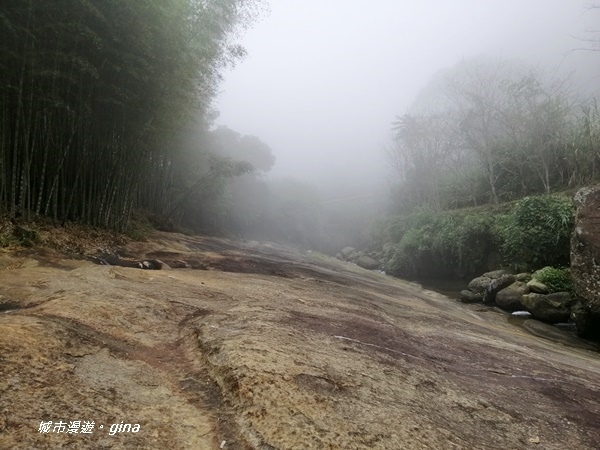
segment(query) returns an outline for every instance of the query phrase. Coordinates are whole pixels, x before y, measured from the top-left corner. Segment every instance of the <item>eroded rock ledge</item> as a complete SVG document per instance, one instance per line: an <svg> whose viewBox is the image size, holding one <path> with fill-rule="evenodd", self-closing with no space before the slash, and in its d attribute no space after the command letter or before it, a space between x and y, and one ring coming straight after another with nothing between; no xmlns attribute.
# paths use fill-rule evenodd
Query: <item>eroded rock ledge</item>
<svg viewBox="0 0 600 450"><path fill-rule="evenodd" d="M578 328L583 335L595 339L600 339L600 185L588 188L584 188L578 191L574 198L576 206L576 221L571 243L571 269L576 289L583 302L581 306L573 315Z"/></svg>

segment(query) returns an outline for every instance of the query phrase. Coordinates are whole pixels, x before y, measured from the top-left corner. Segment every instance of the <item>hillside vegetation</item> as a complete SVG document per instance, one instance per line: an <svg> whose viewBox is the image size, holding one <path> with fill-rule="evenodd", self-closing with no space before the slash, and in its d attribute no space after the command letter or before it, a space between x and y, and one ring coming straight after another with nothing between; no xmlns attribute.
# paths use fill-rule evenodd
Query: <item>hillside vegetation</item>
<svg viewBox="0 0 600 450"><path fill-rule="evenodd" d="M375 226L373 234L374 246L380 250L387 272L404 277L463 276L504 266L520 270L533 270L546 266L567 266L569 262L569 240L573 225L573 206L570 198L577 187L600 181L600 112L596 98L575 93L568 78L559 78L520 62L480 59L464 61L436 76L410 109L393 124L394 139L388 150L389 161L397 170L397 181L393 191L389 216Z"/></svg>

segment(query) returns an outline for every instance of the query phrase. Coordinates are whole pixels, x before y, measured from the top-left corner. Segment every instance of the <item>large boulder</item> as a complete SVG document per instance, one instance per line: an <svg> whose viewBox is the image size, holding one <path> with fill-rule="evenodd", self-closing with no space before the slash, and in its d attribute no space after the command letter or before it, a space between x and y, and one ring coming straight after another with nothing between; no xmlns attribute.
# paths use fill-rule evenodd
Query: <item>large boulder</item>
<svg viewBox="0 0 600 450"><path fill-rule="evenodd" d="M464 290L460 292L460 301L463 303L479 303L483 301L485 296L484 292L479 293L475 293L469 290Z"/></svg>
<svg viewBox="0 0 600 450"><path fill-rule="evenodd" d="M497 270L499 271L488 272L472 280L468 285L468 291L461 292L461 301L468 303L472 303L481 301L492 305L498 292L515 282L515 277L502 270ZM470 291L473 295L465 293Z"/></svg>
<svg viewBox="0 0 600 450"><path fill-rule="evenodd" d="M581 335L591 338L600 339L600 185L592 187L580 189L574 198L576 208L575 227L571 241L571 272L576 290L582 301L578 314L582 319L577 322L578 331Z"/></svg>
<svg viewBox="0 0 600 450"><path fill-rule="evenodd" d="M524 309L524 308L521 302L522 296L529 293L529 289L524 282L516 281L496 294L495 302L499 307L508 311L516 311Z"/></svg>
<svg viewBox="0 0 600 450"><path fill-rule="evenodd" d="M520 273L515 276L517 282L518 281L527 282L531 280L532 279L532 275L529 273L523 272L525 273Z"/></svg>
<svg viewBox="0 0 600 450"><path fill-rule="evenodd" d="M507 273L505 273L497 277L492 279L488 286L486 296L484 300L485 303L489 303L491 304L495 302L496 297L498 293L507 287L511 285L516 281L515 276Z"/></svg>
<svg viewBox="0 0 600 450"><path fill-rule="evenodd" d="M589 330L592 330L592 319L590 311L583 303L579 302L571 308L570 320L576 325L577 331L580 336L584 337L588 336Z"/></svg>
<svg viewBox="0 0 600 450"><path fill-rule="evenodd" d="M356 252L355 248L351 247L344 247L340 252L344 259L349 259L352 255L356 253Z"/></svg>
<svg viewBox="0 0 600 450"><path fill-rule="evenodd" d="M495 270L488 272L487 272L482 275L483 277L487 277L493 279L497 279L507 274L508 273L504 270L500 269L501 270Z"/></svg>
<svg viewBox="0 0 600 450"><path fill-rule="evenodd" d="M370 270L374 270L379 268L380 264L379 262L369 256L365 255L358 257L357 261L356 259L356 264L363 268Z"/></svg>
<svg viewBox="0 0 600 450"><path fill-rule="evenodd" d="M489 277L485 276L481 276L473 279L468 285L468 289L472 292L477 294L481 294L486 292L490 283L493 280Z"/></svg>
<svg viewBox="0 0 600 450"><path fill-rule="evenodd" d="M559 292L547 295L536 293L532 293L523 295L521 301L523 305L533 316L536 319L552 324L569 321L571 311L570 307L573 305L574 301L569 293L565 292Z"/></svg>

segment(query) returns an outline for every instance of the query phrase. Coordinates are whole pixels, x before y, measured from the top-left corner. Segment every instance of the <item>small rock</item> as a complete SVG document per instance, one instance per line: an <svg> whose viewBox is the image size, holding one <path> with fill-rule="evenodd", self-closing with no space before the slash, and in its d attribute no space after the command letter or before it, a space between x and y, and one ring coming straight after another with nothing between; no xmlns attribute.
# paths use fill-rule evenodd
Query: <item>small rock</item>
<svg viewBox="0 0 600 450"><path fill-rule="evenodd" d="M530 312L526 311L516 311L511 313L512 316L523 317L531 317L532 315Z"/></svg>
<svg viewBox="0 0 600 450"><path fill-rule="evenodd" d="M186 261L178 260L172 260L171 262L170 260L170 265L172 268L181 269L190 268L191 266Z"/></svg>
<svg viewBox="0 0 600 450"><path fill-rule="evenodd" d="M580 302L571 308L570 320L576 324L578 335L582 337L595 338L600 338L600 321L595 321L588 306Z"/></svg>
<svg viewBox="0 0 600 450"><path fill-rule="evenodd" d="M141 269L150 270L160 270L163 268L163 264L161 261L155 260L144 260L138 264Z"/></svg>

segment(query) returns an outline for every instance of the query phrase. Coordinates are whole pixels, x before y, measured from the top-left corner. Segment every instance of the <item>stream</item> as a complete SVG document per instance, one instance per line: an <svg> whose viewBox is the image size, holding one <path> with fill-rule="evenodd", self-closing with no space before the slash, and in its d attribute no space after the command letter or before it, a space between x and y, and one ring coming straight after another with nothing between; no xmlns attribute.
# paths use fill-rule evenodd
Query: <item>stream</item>
<svg viewBox="0 0 600 450"><path fill-rule="evenodd" d="M492 312L506 316L507 322L512 325L539 337L561 343L571 347L580 348L600 352L600 343L580 338L578 334L574 323L561 323L552 325L544 323L527 316L515 315L492 306L480 305ZM428 279L416 281L424 288L436 292L445 296L452 300L458 301L460 297L460 292L467 287L468 281L460 279Z"/></svg>

